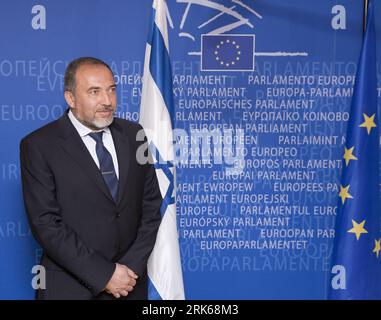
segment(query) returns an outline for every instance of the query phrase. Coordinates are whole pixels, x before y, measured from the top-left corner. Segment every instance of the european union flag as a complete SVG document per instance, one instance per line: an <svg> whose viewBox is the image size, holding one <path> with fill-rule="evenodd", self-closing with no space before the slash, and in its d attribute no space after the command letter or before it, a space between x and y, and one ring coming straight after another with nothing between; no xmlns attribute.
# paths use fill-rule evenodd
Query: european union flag
<svg viewBox="0 0 381 320"><path fill-rule="evenodd" d="M202 35L201 42L201 49L202 53L201 60L201 71L250 71L254 70L254 48L255 40L254 35Z"/></svg>
<svg viewBox="0 0 381 320"><path fill-rule="evenodd" d="M333 257L332 277L329 295L329 299L381 299L381 252L380 219L381 214L380 197L379 146L380 139L377 118L377 89L375 32L374 21L374 4L370 0L369 5L366 31L358 67L347 132L347 136L343 159L343 171L339 194L339 201Z"/></svg>

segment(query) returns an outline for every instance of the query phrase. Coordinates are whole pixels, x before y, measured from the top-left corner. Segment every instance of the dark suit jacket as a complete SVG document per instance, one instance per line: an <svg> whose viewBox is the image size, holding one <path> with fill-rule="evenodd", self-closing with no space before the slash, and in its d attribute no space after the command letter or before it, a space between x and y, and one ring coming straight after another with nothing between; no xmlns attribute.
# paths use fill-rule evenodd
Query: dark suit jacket
<svg viewBox="0 0 381 320"><path fill-rule="evenodd" d="M117 155L119 168L119 190L117 203L115 203L101 174L81 138L66 114L60 118L35 131L24 138L20 145L20 156L24 201L32 232L44 251L41 263L46 269L46 289L37 291L37 299L112 299L111 295L102 292L115 270L115 262L125 264L139 275L136 287L128 299L147 299L147 275L146 264L154 245L160 221L160 208L162 200L154 168L151 164L139 165L136 160L136 149L145 142L136 141L136 133L141 129L140 125L126 120L115 118L110 127Z"/></svg>

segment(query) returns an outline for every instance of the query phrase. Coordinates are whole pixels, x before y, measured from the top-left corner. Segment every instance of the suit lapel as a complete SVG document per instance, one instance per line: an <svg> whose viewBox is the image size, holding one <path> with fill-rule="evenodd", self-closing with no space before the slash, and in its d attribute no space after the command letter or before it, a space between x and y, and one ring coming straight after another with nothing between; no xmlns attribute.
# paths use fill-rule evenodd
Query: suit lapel
<svg viewBox="0 0 381 320"><path fill-rule="evenodd" d="M121 126L117 122L115 118L113 122L109 127L113 138L113 140L116 151L118 161L119 171L119 176L118 199L118 203L121 199L123 194L124 194L127 182L128 173L130 161L131 153L130 143L126 137L123 133Z"/></svg>
<svg viewBox="0 0 381 320"><path fill-rule="evenodd" d="M110 201L114 202L111 194L98 168L86 147L81 138L68 117L66 113L59 121L61 141L61 145L65 152L72 157L88 176L93 180L96 185L110 200Z"/></svg>

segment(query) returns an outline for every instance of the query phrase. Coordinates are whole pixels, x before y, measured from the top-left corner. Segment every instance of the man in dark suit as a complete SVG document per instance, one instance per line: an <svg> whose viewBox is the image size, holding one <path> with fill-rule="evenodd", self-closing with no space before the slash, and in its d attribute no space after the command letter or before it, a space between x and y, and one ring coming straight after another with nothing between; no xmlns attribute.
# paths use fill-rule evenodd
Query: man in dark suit
<svg viewBox="0 0 381 320"><path fill-rule="evenodd" d="M87 57L74 60L68 65L65 75L65 99L71 109L63 116L26 136L20 143L20 156L24 201L32 232L44 251L41 263L46 268L46 289L37 290L36 299L147 299L147 261L154 245L160 221L160 209L162 198L153 165L143 159L149 157L148 150L144 146L145 141L137 141L137 133L142 130L141 125L113 117L116 107L116 87L111 69L102 60ZM146 150L145 156L139 155L139 150Z"/></svg>

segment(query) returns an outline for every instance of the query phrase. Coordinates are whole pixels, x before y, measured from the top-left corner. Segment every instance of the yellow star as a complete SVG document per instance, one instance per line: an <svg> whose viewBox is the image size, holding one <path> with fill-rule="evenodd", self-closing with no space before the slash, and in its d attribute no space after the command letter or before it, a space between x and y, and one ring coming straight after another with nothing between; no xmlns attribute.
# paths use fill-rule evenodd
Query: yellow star
<svg viewBox="0 0 381 320"><path fill-rule="evenodd" d="M340 186L340 190L339 197L341 197L342 200L342 204L344 204L347 197L348 198L353 199L353 196L349 194L348 190L349 190L350 185L349 185L345 187L344 188L341 184Z"/></svg>
<svg viewBox="0 0 381 320"><path fill-rule="evenodd" d="M356 235L357 240L359 240L359 239L362 233L363 234L368 233L368 231L364 229L365 220L364 220L360 223L359 224L357 223L352 219L352 223L353 227L352 229L348 230L348 233L355 233Z"/></svg>
<svg viewBox="0 0 381 320"><path fill-rule="evenodd" d="M379 240L375 240L375 248L373 250L374 254L375 252L378 259L379 255L379 254L381 250L381 237Z"/></svg>
<svg viewBox="0 0 381 320"><path fill-rule="evenodd" d="M348 165L350 160L359 160L353 155L354 145L352 148L348 149L345 146L345 152L343 158L345 159L346 165L347 167Z"/></svg>
<svg viewBox="0 0 381 320"><path fill-rule="evenodd" d="M365 127L367 128L368 136L370 133L372 128L376 127L376 125L374 121L375 115L374 113L371 117L370 117L365 114L363 114L365 121L358 127Z"/></svg>

